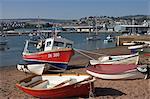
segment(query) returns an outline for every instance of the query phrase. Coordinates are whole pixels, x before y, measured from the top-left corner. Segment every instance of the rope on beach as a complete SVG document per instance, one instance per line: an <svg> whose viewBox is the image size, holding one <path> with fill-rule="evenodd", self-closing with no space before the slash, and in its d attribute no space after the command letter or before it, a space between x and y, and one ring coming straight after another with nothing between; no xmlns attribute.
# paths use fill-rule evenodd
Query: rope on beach
<svg viewBox="0 0 150 99"><path fill-rule="evenodd" d="M84 56L90 59L95 60L95 59L91 57L88 55L87 55L80 51L75 49L75 51Z"/></svg>
<svg viewBox="0 0 150 99"><path fill-rule="evenodd" d="M89 99L95 99L94 96L92 84L92 82L90 82L90 88L89 95Z"/></svg>
<svg viewBox="0 0 150 99"><path fill-rule="evenodd" d="M100 54L95 52L87 51L87 50L75 49L75 51L80 51L81 52L82 51L83 52L92 54L101 56L102 55L106 55L104 54Z"/></svg>

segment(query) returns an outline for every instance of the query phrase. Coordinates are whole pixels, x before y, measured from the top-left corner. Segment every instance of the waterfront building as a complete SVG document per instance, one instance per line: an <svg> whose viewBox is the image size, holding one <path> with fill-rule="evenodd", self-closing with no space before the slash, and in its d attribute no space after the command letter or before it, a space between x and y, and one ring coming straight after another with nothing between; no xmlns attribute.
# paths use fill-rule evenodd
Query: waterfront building
<svg viewBox="0 0 150 99"><path fill-rule="evenodd" d="M114 28L115 31L117 32L121 32L134 33L143 33L147 32L150 27L148 26L150 25L116 25Z"/></svg>

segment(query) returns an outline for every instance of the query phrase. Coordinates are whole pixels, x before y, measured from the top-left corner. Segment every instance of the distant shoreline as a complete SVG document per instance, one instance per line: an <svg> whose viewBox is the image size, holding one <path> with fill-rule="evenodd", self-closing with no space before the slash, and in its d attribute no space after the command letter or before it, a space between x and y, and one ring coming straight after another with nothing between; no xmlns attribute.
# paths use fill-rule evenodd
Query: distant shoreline
<svg viewBox="0 0 150 99"><path fill-rule="evenodd" d="M5 33L5 35L10 36L17 36L28 35L33 32L17 32L15 31L10 33ZM69 34L74 33L90 33L88 32L84 32L70 31L62 31L58 33L71 33ZM120 33L122 32L109 31L99 31L96 33ZM90 32L91 34L96 32Z"/></svg>

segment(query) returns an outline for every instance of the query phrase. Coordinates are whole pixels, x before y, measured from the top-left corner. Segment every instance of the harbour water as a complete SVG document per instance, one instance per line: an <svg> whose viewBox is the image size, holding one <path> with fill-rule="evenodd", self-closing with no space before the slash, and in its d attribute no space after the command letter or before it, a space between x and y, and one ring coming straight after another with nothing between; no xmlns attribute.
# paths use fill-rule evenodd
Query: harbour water
<svg viewBox="0 0 150 99"><path fill-rule="evenodd" d="M0 51L0 67L5 66L10 66L14 65L13 66L17 64L18 63L22 60L22 52L24 47L25 41L25 40L29 38L28 36L9 36L7 37L8 41L8 47L10 48L4 51ZM106 48L115 47L116 45L116 43L114 42L104 43L104 39L109 35L116 36L120 34L114 33L100 33L99 35L101 38L101 40L93 41L87 41L86 38L89 34L87 33L62 33L60 34L63 38L64 37L73 41L74 41L74 45L73 47L77 49L90 50L92 50L102 48Z"/></svg>

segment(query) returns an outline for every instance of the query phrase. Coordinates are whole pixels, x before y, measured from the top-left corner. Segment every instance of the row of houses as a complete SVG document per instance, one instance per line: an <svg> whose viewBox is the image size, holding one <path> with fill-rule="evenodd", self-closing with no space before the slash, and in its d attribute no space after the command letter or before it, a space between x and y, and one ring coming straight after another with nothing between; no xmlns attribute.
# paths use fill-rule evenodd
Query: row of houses
<svg viewBox="0 0 150 99"><path fill-rule="evenodd" d="M6 22L1 22L0 26L1 28L1 29L5 30L9 30L17 28L23 28L24 27L26 23L25 22L11 21L4 21Z"/></svg>
<svg viewBox="0 0 150 99"><path fill-rule="evenodd" d="M118 32L124 32L131 33L135 32L138 33L142 33L147 32L150 27L150 20L140 20L140 22L137 18L136 20L118 18L104 16L100 17L91 17L93 16L82 18L78 20L71 20L63 22L56 21L58 23L50 22L50 20L39 19L25 20L21 20L11 21L1 22L0 27L4 26L3 27L4 29L19 28L32 28L53 27L53 26L62 27L63 30L69 31L86 32L93 32L97 30L98 31Z"/></svg>

